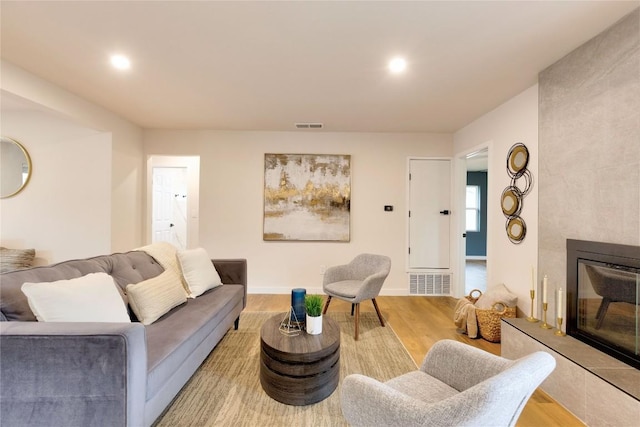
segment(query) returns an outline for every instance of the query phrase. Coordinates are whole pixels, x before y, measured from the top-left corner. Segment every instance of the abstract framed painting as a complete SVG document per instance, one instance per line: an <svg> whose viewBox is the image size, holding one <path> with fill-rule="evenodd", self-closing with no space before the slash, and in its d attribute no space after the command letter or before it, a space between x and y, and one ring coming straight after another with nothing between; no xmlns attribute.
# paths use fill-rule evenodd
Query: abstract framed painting
<svg viewBox="0 0 640 427"><path fill-rule="evenodd" d="M327 241L348 242L350 238L351 159L349 155L307 154L276 154L266 153L265 157L264 170L264 204L263 241Z"/></svg>

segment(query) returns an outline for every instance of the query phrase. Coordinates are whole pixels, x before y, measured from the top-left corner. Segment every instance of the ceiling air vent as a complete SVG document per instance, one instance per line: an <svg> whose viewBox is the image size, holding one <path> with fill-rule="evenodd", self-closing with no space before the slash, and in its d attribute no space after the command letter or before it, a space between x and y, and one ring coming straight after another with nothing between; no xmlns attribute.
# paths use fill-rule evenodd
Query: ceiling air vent
<svg viewBox="0 0 640 427"><path fill-rule="evenodd" d="M295 127L298 129L321 129L323 128L323 124L321 123L295 123Z"/></svg>

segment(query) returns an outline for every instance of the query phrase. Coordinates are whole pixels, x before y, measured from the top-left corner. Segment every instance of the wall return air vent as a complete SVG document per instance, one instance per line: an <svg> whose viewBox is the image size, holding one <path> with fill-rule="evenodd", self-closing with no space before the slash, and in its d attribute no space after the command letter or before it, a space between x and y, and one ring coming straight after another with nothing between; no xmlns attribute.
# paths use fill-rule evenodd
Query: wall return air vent
<svg viewBox="0 0 640 427"><path fill-rule="evenodd" d="M451 291L451 274L435 273L409 273L409 295L450 295Z"/></svg>
<svg viewBox="0 0 640 427"><path fill-rule="evenodd" d="M295 123L295 127L298 129L321 129L323 128L323 124L321 123Z"/></svg>

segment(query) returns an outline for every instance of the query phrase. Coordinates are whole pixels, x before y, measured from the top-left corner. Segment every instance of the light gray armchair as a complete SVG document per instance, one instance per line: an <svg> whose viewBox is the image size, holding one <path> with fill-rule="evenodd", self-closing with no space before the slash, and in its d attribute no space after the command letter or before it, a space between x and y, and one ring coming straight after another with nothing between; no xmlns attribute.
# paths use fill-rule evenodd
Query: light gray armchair
<svg viewBox="0 0 640 427"><path fill-rule="evenodd" d="M355 306L355 341L359 338L359 323L360 301L371 299L381 324L384 328L383 319L375 299L378 295L384 282L390 271L391 261L389 257L383 255L367 254L359 254L349 264L330 267L325 272L323 282L323 290L328 296L323 312L325 315L333 296L352 303L351 315L353 315Z"/></svg>
<svg viewBox="0 0 640 427"><path fill-rule="evenodd" d="M493 355L477 348L452 340L442 340L435 343L426 356L420 369L382 383L368 377L356 374L348 375L343 382L341 394L342 411L348 423L354 426L382 425L387 426L514 426L529 398L536 388L555 368L555 358L544 352L536 352L514 361Z"/></svg>

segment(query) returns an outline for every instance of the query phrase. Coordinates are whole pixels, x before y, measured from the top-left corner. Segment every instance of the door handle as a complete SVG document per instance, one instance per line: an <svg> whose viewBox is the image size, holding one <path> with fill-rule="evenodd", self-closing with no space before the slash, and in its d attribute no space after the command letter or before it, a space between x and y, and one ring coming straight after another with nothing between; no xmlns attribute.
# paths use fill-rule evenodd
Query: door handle
<svg viewBox="0 0 640 427"><path fill-rule="evenodd" d="M449 215L450 213L450 211L448 210L443 210L439 212L440 214L445 215Z"/></svg>

